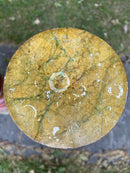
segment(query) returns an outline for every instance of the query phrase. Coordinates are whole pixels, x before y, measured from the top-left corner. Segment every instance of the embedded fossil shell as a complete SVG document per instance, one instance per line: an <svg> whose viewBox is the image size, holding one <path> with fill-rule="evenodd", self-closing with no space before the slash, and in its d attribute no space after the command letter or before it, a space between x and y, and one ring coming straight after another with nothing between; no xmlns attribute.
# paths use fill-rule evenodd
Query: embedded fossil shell
<svg viewBox="0 0 130 173"><path fill-rule="evenodd" d="M88 32L79 29L69 28L59 28L45 31L34 36L24 43L16 52L9 63L4 84L4 92L6 104L13 119L20 129L27 135L38 142L51 147L60 148L74 148L86 145L96 141L108 133L115 125L119 119L124 109L126 100L127 90L127 80L125 71L120 59L113 49L104 41L98 37Z"/></svg>

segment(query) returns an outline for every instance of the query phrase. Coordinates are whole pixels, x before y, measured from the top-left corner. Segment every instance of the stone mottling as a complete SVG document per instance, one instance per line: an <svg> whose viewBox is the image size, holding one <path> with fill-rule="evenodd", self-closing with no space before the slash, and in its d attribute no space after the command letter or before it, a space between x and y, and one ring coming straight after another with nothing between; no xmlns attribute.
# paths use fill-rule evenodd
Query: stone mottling
<svg viewBox="0 0 130 173"><path fill-rule="evenodd" d="M38 142L51 147L60 148L74 148L86 145L96 141L109 132L115 125L119 119L124 109L126 100L127 90L127 80L124 68L118 56L112 48L108 44L98 37L83 30L71 28L59 28L45 31L34 36L24 43L16 52L9 63L4 84L4 93L6 104L13 119L21 130L31 138Z"/></svg>

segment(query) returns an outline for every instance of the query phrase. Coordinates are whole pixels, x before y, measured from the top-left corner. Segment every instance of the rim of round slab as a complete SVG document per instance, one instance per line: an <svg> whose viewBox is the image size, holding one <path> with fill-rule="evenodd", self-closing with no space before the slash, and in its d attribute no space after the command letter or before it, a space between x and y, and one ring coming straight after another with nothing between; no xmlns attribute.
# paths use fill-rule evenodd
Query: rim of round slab
<svg viewBox="0 0 130 173"><path fill-rule="evenodd" d="M4 93L5 101L11 116L18 127L28 136L35 141L47 146L57 148L75 148L84 146L95 142L104 136L113 128L120 118L125 107L125 103L127 98L128 86L126 74L122 63L119 57L111 47L104 41L100 38L84 30L73 28L57 28L45 31L44 31L34 36L25 42L16 52L13 56L8 66L4 82Z"/></svg>

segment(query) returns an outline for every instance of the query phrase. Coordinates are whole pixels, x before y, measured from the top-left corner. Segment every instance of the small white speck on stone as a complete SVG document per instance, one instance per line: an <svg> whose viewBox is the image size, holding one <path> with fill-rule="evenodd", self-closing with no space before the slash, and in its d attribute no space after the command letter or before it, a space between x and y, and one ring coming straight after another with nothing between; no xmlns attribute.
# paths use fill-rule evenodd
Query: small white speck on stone
<svg viewBox="0 0 130 173"><path fill-rule="evenodd" d="M46 91L47 94L51 93L49 92L51 91Z"/></svg>
<svg viewBox="0 0 130 173"><path fill-rule="evenodd" d="M50 91L46 91L46 93L45 91L47 99L51 98L50 97Z"/></svg>
<svg viewBox="0 0 130 173"><path fill-rule="evenodd" d="M72 60L75 61L76 60L73 56Z"/></svg>
<svg viewBox="0 0 130 173"><path fill-rule="evenodd" d="M91 54L90 52L90 58L94 57L93 56L92 52Z"/></svg>
<svg viewBox="0 0 130 173"><path fill-rule="evenodd" d="M35 79L34 84L37 88L39 88L37 84L37 81Z"/></svg>
<svg viewBox="0 0 130 173"><path fill-rule="evenodd" d="M58 108L58 104L60 103L56 102Z"/></svg>
<svg viewBox="0 0 130 173"><path fill-rule="evenodd" d="M115 125L117 121L115 120L113 120L113 124Z"/></svg>
<svg viewBox="0 0 130 173"><path fill-rule="evenodd" d="M100 80L97 80L97 82L100 82Z"/></svg>
<svg viewBox="0 0 130 173"><path fill-rule="evenodd" d="M101 63L98 63L98 66L101 66Z"/></svg>
<svg viewBox="0 0 130 173"><path fill-rule="evenodd" d="M73 94L74 96L79 97L81 96L74 93ZM76 98L73 99L76 100Z"/></svg>
<svg viewBox="0 0 130 173"><path fill-rule="evenodd" d="M74 126L77 128L79 128L79 126L76 122Z"/></svg>
<svg viewBox="0 0 130 173"><path fill-rule="evenodd" d="M72 130L70 129L68 129L66 133L67 137L68 136L70 131Z"/></svg>
<svg viewBox="0 0 130 173"><path fill-rule="evenodd" d="M40 121L40 119L37 120Z"/></svg>
<svg viewBox="0 0 130 173"><path fill-rule="evenodd" d="M98 75L96 72L96 77Z"/></svg>
<svg viewBox="0 0 130 173"><path fill-rule="evenodd" d="M107 109L111 110L112 109L111 106L108 106Z"/></svg>
<svg viewBox="0 0 130 173"><path fill-rule="evenodd" d="M85 86L81 84L81 85L84 89L84 91L86 91L86 87Z"/></svg>
<svg viewBox="0 0 130 173"><path fill-rule="evenodd" d="M53 136L55 136L56 132L60 130L60 128L58 127L54 127L53 130L52 134L53 132Z"/></svg>
<svg viewBox="0 0 130 173"><path fill-rule="evenodd" d="M16 88L11 89L13 88L10 88L10 91L14 91L15 89Z"/></svg>
<svg viewBox="0 0 130 173"><path fill-rule="evenodd" d="M49 136L49 139L51 139L51 136Z"/></svg>
<svg viewBox="0 0 130 173"><path fill-rule="evenodd" d="M57 137L56 141L58 142L59 140Z"/></svg>
<svg viewBox="0 0 130 173"><path fill-rule="evenodd" d="M37 84L35 79L34 84L36 85Z"/></svg>
<svg viewBox="0 0 130 173"><path fill-rule="evenodd" d="M29 74L30 74L30 72L26 72Z"/></svg>
<svg viewBox="0 0 130 173"><path fill-rule="evenodd" d="M81 101L78 103L81 104Z"/></svg>
<svg viewBox="0 0 130 173"><path fill-rule="evenodd" d="M108 93L111 94L112 92L112 87L109 87L108 89Z"/></svg>
<svg viewBox="0 0 130 173"><path fill-rule="evenodd" d="M82 93L81 96L82 96L86 95L86 91Z"/></svg>
<svg viewBox="0 0 130 173"><path fill-rule="evenodd" d="M113 65L114 68L117 66Z"/></svg>

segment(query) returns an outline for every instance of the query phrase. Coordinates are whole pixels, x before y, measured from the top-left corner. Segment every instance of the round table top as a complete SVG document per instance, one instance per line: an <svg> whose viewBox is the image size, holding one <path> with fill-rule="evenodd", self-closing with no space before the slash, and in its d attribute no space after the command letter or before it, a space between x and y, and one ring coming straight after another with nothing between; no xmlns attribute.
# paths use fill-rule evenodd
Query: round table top
<svg viewBox="0 0 130 173"><path fill-rule="evenodd" d="M75 148L90 144L98 140L109 132L115 125L119 119L124 109L127 95L127 80L124 68L120 59L113 49L104 41L98 37L86 31L72 28L59 28L45 31L34 36L24 43L16 52L9 63L4 82L4 93L6 104L13 120L23 132L31 138L40 143L51 147L60 148Z"/></svg>

